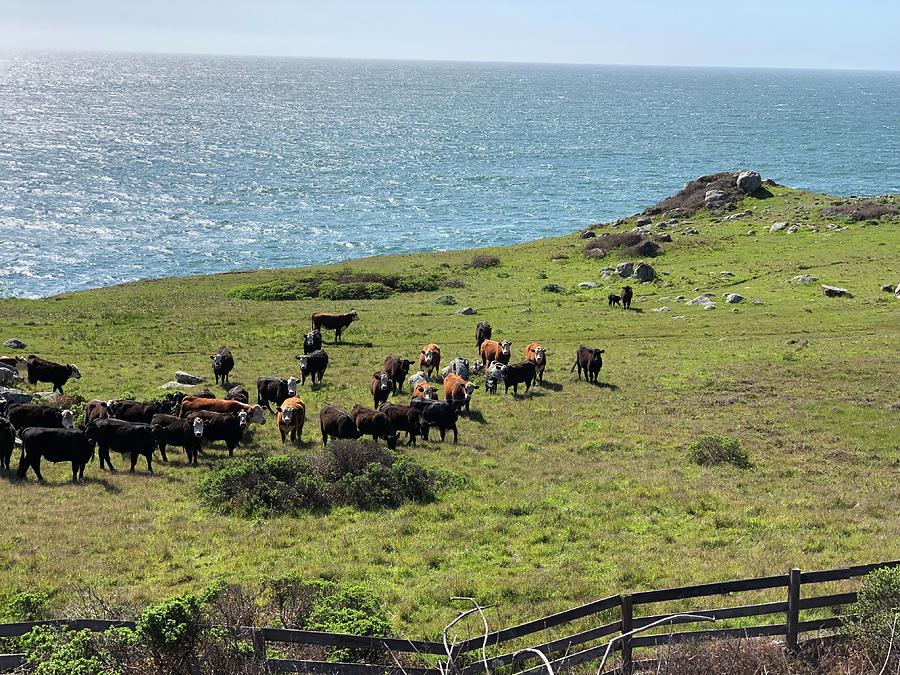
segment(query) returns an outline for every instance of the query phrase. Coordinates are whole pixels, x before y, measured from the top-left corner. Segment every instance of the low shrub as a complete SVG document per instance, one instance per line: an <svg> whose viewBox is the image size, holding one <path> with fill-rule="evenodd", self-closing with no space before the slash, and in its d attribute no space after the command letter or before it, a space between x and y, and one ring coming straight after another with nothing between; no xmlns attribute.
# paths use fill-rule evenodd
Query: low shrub
<svg viewBox="0 0 900 675"><path fill-rule="evenodd" d="M366 282L340 283L332 281L325 281L320 284L318 297L327 300L381 299L389 297L393 292L391 288L380 282Z"/></svg>
<svg viewBox="0 0 900 675"><path fill-rule="evenodd" d="M560 293L563 291L562 287L558 284L554 283L550 283L542 286L542 291L547 292L556 293Z"/></svg>
<svg viewBox="0 0 900 675"><path fill-rule="evenodd" d="M495 267L500 265L500 261L499 257L491 255L483 255L475 255L470 264L470 267L479 269Z"/></svg>
<svg viewBox="0 0 900 675"><path fill-rule="evenodd" d="M848 625L848 632L859 642L874 661L881 663L886 659L892 638L894 642L893 649L897 649L898 636L900 636L900 567L878 569L865 576L854 607L853 616ZM900 667L900 657L896 661Z"/></svg>
<svg viewBox="0 0 900 675"><path fill-rule="evenodd" d="M750 468L751 464L748 453L740 445L737 439L724 436L702 436L690 446L690 453L696 464L705 465L731 464L740 468Z"/></svg>
<svg viewBox="0 0 900 675"><path fill-rule="evenodd" d="M446 288L464 288L465 284L464 280L459 278L449 278L444 281L442 285Z"/></svg>
<svg viewBox="0 0 900 675"><path fill-rule="evenodd" d="M822 214L827 217L843 217L854 221L877 220L883 217L900 215L900 208L892 203L884 202L873 200L863 200L850 203L830 206L826 207L822 210Z"/></svg>
<svg viewBox="0 0 900 675"><path fill-rule="evenodd" d="M43 592L26 592L15 593L7 600L0 614L0 621L11 622L37 621L48 618L48 607L50 598L48 594Z"/></svg>
<svg viewBox="0 0 900 675"><path fill-rule="evenodd" d="M320 585L319 594L307 618L305 629L317 631L341 633L364 636L381 637L389 634L391 627L385 610L382 604L369 588L363 585L335 585ZM385 656L379 651L334 648L329 651L329 660L343 662L358 660L374 662Z"/></svg>
<svg viewBox="0 0 900 675"><path fill-rule="evenodd" d="M351 269L342 269L335 272L322 272L289 280L279 280L255 284L244 284L235 286L227 290L225 295L229 298L262 301L289 301L320 297L327 300L373 299L385 299L395 292L406 293L438 290L441 286L442 276L434 274L414 275L388 274L372 272L357 272Z"/></svg>
<svg viewBox="0 0 900 675"><path fill-rule="evenodd" d="M436 304L445 305L453 305L457 304L457 301L453 295L446 294L448 295L443 295L437 298L435 301Z"/></svg>
<svg viewBox="0 0 900 675"><path fill-rule="evenodd" d="M203 599L189 593L173 597L144 609L137 621L135 631L149 651L157 664L174 673L183 672L191 655L195 653L197 646L202 639L205 627L204 622Z"/></svg>
<svg viewBox="0 0 900 675"><path fill-rule="evenodd" d="M20 638L19 644L26 654L25 660L34 675L119 675L122 671L120 665L111 659L111 655L102 649L96 636L89 630L72 631L48 626L38 626Z"/></svg>
<svg viewBox="0 0 900 675"><path fill-rule="evenodd" d="M309 282L295 281L273 281L260 284L245 284L232 287L226 291L226 297L245 300L268 301L292 301L311 297Z"/></svg>
<svg viewBox="0 0 900 675"><path fill-rule="evenodd" d="M651 257L655 257L659 255L661 251L660 245L654 241L649 239L645 239L637 244L620 249L620 256L630 258Z"/></svg>

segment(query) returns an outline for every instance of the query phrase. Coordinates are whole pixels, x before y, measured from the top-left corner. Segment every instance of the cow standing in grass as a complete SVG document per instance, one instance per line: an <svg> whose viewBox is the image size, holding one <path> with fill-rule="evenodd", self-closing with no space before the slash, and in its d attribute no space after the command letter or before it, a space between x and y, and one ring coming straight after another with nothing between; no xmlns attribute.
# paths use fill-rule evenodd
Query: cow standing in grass
<svg viewBox="0 0 900 675"><path fill-rule="evenodd" d="M373 396L374 403L374 407L377 408L382 404L386 402L393 390L393 383L388 373L381 371L373 373L372 380L370 386L370 390Z"/></svg>
<svg viewBox="0 0 900 675"><path fill-rule="evenodd" d="M320 330L315 329L308 332L304 337L303 350L304 354L309 354L322 348L322 338Z"/></svg>
<svg viewBox="0 0 900 675"><path fill-rule="evenodd" d="M597 384L600 371L603 365L602 356L605 350L593 348L581 345L577 351L575 363L573 365L570 372L578 368L578 377L581 381L582 371L584 371L585 379L594 384Z"/></svg>
<svg viewBox="0 0 900 675"><path fill-rule="evenodd" d="M482 321L477 324L475 334L476 348L480 351L481 346L484 341L492 337L492 326L487 322Z"/></svg>
<svg viewBox="0 0 900 675"><path fill-rule="evenodd" d="M326 446L329 438L336 439L358 439L361 435L356 425L354 418L347 412L325 403L320 410L320 427L323 447Z"/></svg>
<svg viewBox="0 0 900 675"><path fill-rule="evenodd" d="M45 459L51 463L69 462L72 468L72 482L77 483L79 479L83 480L86 464L93 458L95 442L87 433L79 429L68 429L33 427L22 432L23 447L17 474L20 480L26 477L28 468L32 468L39 482L45 482L40 470L41 459Z"/></svg>
<svg viewBox="0 0 900 675"><path fill-rule="evenodd" d="M80 380L81 376L77 367L72 364L61 364L52 362L30 354L26 361L26 370L28 382L32 385L42 382L47 382L53 384L53 391L63 394L62 386L71 378Z"/></svg>
<svg viewBox="0 0 900 675"><path fill-rule="evenodd" d="M392 389L394 394L398 394L402 391L403 383L407 376L412 363L410 359L403 359L397 356L390 355L385 359L382 370L388 374L392 382Z"/></svg>
<svg viewBox="0 0 900 675"><path fill-rule="evenodd" d="M633 289L629 286L623 286L621 296L621 301L623 310L627 310L630 308L633 296Z"/></svg>
<svg viewBox="0 0 900 675"><path fill-rule="evenodd" d="M464 407L468 413L472 396L477 385L454 373L448 373L443 382L444 393L446 401L452 403L458 412Z"/></svg>
<svg viewBox="0 0 900 675"><path fill-rule="evenodd" d="M436 344L430 342L421 349L418 362L419 367L422 372L426 373L428 377L431 377L433 371L439 368L441 359L440 347Z"/></svg>
<svg viewBox="0 0 900 675"><path fill-rule="evenodd" d="M232 353L225 346L219 348L217 354L210 356L216 384L220 382L224 385L229 381L229 374L234 368L235 363Z"/></svg>
<svg viewBox="0 0 900 675"><path fill-rule="evenodd" d="M341 314L322 312L314 312L311 317L312 321L312 329L319 331L323 329L335 331L335 343L341 341L341 337L344 330L349 327L352 322L359 320L359 316L356 310L351 310L351 312Z"/></svg>
<svg viewBox="0 0 900 675"><path fill-rule="evenodd" d="M276 415L276 422L281 435L282 444L284 444L289 436L291 443L301 444L302 438L302 433L305 422L305 417L306 413L304 401L300 397L293 396L284 400L279 406Z"/></svg>
<svg viewBox="0 0 900 675"><path fill-rule="evenodd" d="M0 416L0 468L9 469L13 450L15 443L16 430L10 421Z"/></svg>
<svg viewBox="0 0 900 675"><path fill-rule="evenodd" d="M505 340L501 342L488 339L482 343L480 350L481 363L485 366L494 361L504 364L508 364L511 357L511 342Z"/></svg>
<svg viewBox="0 0 900 675"><path fill-rule="evenodd" d="M525 350L525 360L534 363L538 381L543 382L543 374L547 364L547 351L537 342L528 344Z"/></svg>

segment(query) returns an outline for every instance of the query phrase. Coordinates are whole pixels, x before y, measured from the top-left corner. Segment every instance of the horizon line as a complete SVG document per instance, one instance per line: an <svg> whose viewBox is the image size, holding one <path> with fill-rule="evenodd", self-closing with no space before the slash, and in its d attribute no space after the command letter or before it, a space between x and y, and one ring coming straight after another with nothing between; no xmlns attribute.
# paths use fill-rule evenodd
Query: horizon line
<svg viewBox="0 0 900 675"><path fill-rule="evenodd" d="M547 61L488 59L398 57L378 56L333 56L286 54L230 53L210 51L183 52L175 51L151 50L22 48L0 49L0 54L77 54L155 56L171 56L307 60L358 61L394 63L436 63L459 64L511 65L603 67L644 68L701 69L802 71L893 73L900 73L900 68L875 68L812 66L767 66L716 64L655 64L576 61Z"/></svg>

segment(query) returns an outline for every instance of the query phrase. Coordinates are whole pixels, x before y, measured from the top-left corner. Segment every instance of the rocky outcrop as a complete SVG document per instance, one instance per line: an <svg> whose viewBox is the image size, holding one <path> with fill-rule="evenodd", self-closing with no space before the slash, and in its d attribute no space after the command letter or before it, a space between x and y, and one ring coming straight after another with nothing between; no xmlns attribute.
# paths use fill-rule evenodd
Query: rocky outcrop
<svg viewBox="0 0 900 675"><path fill-rule="evenodd" d="M780 232L778 231L786 230L789 226L787 222L775 222L770 226L769 231L771 233Z"/></svg>
<svg viewBox="0 0 900 675"><path fill-rule="evenodd" d="M627 261L619 263L616 267L616 272L623 278L627 278L632 276L634 272L634 266L632 262Z"/></svg>
<svg viewBox="0 0 900 675"><path fill-rule="evenodd" d="M722 190L709 190L705 192L704 205L707 209L717 209L726 205L729 201L729 194Z"/></svg>
<svg viewBox="0 0 900 675"><path fill-rule="evenodd" d="M724 294L725 303L732 304L737 304L743 302L745 298L741 295L736 293L728 293Z"/></svg>
<svg viewBox="0 0 900 675"><path fill-rule="evenodd" d="M0 399L5 399L9 405L13 405L32 402L33 396L26 392L12 388L0 387Z"/></svg>
<svg viewBox="0 0 900 675"><path fill-rule="evenodd" d="M645 262L641 261L634 270L633 275L634 277L642 282L649 282L655 279L657 275L653 267Z"/></svg>
<svg viewBox="0 0 900 675"><path fill-rule="evenodd" d="M805 285L810 285L815 283L819 280L817 277L809 275L799 275L794 277L789 281L792 283L797 283Z"/></svg>
<svg viewBox="0 0 900 675"><path fill-rule="evenodd" d="M762 187L762 179L759 173L754 171L742 171L737 174L736 181L736 186L742 191L747 194L753 194Z"/></svg>
<svg viewBox="0 0 900 675"><path fill-rule="evenodd" d="M183 371L175 371L175 381L180 384L195 385L204 382L204 378L187 373Z"/></svg>
<svg viewBox="0 0 900 675"><path fill-rule="evenodd" d="M16 339L12 338L7 340L3 343L5 348L16 349L23 349L27 346L23 341Z"/></svg>

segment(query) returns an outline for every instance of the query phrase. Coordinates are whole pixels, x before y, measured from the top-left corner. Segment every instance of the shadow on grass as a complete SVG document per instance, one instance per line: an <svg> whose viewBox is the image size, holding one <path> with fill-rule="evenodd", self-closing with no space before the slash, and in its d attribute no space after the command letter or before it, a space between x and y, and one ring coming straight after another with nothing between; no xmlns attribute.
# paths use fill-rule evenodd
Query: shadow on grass
<svg viewBox="0 0 900 675"><path fill-rule="evenodd" d="M611 383L603 382L598 381L595 386L599 388L605 389L609 389L611 391L617 391L621 388L619 386Z"/></svg>
<svg viewBox="0 0 900 675"><path fill-rule="evenodd" d="M462 412L461 415L464 419L475 422L479 424L487 424L487 421L481 412L477 410L471 410L468 412Z"/></svg>
<svg viewBox="0 0 900 675"><path fill-rule="evenodd" d="M563 385L559 383L553 383L546 381L542 382L539 382L534 385L543 389L547 389L554 392L558 392L563 390Z"/></svg>

